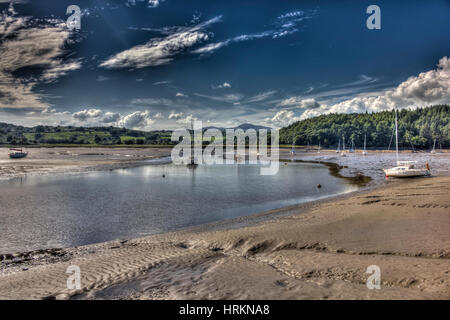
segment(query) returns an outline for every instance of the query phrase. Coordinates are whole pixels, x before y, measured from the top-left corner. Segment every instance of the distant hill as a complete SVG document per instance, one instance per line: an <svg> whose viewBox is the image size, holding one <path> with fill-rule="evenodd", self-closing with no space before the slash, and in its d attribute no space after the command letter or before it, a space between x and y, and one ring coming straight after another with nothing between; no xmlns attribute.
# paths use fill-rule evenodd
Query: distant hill
<svg viewBox="0 0 450 320"><path fill-rule="evenodd" d="M111 127L84 127L62 126L45 126L25 127L4 123L0 123L0 144L7 145L31 145L54 144L81 145L118 145L122 144L129 145L141 145L145 144L162 145L176 144L170 140L172 131L154 131L148 132L123 128Z"/></svg>
<svg viewBox="0 0 450 320"><path fill-rule="evenodd" d="M263 126L250 124L251 123L244 123L246 124L242 124L236 127L228 128L211 126L209 127L205 127L204 130L211 129L217 129L221 131L223 131L227 129L241 129L245 131L249 129L253 129L257 131L261 129L265 129L270 130L271 128Z"/></svg>
<svg viewBox="0 0 450 320"><path fill-rule="evenodd" d="M4 123L0 123L0 145L46 145L50 144L77 145L155 145L174 145L178 142L171 142L172 130L148 131L144 131L113 127L85 127L63 126L43 126L27 127ZM249 124L243 124L235 128L246 130L251 128L256 130L266 128L266 127ZM224 128L216 128L224 132ZM203 128L205 130L213 127Z"/></svg>
<svg viewBox="0 0 450 320"><path fill-rule="evenodd" d="M367 138L367 147L387 148L391 141L392 147L395 142L391 140L394 126L394 111L384 111L376 113L332 114L323 115L296 122L287 127L280 130L280 144L292 144L293 140L296 145L316 145L320 142L323 147L336 147L344 135L347 146L353 138L356 147L362 148L365 134ZM405 148L432 148L435 138L437 149L441 143L443 148L450 148L450 105L437 105L429 107L412 110L403 109L398 111L399 145Z"/></svg>

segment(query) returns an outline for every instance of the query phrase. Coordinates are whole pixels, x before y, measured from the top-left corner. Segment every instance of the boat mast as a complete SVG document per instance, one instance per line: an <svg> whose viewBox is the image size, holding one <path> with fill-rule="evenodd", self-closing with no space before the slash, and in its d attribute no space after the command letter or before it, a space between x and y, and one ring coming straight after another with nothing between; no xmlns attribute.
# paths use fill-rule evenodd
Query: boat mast
<svg viewBox="0 0 450 320"><path fill-rule="evenodd" d="M397 111L396 107L394 107L395 113L395 126L396 142L396 156L397 166L398 164L398 132L397 115Z"/></svg>
<svg viewBox="0 0 450 320"><path fill-rule="evenodd" d="M365 133L364 144L364 151L366 151L366 135Z"/></svg>

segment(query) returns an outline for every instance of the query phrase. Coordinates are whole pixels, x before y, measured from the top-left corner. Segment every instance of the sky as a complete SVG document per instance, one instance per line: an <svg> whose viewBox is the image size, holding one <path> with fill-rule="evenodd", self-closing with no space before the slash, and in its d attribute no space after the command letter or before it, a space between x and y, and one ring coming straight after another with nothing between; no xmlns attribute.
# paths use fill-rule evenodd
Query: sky
<svg viewBox="0 0 450 320"><path fill-rule="evenodd" d="M145 130L173 129L185 126L193 119L202 120L204 126L234 127L245 122L279 128L303 119L332 112L373 112L394 108L414 108L450 102L450 0L423 1L407 0L372 1L332 0L327 1L169 0L68 0L0 0L0 121L29 126L39 125L116 126ZM80 29L69 29L66 12L69 5L78 5L81 10ZM374 3L380 8L381 29L367 29L366 21L371 15L365 11Z"/></svg>

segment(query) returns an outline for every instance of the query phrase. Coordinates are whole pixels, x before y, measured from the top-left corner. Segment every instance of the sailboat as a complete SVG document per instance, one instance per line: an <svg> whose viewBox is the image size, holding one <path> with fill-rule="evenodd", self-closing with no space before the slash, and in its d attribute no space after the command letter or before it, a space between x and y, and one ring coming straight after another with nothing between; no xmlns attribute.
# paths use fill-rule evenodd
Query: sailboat
<svg viewBox="0 0 450 320"><path fill-rule="evenodd" d="M9 157L12 158L23 158L27 156L28 154L28 153L25 149L19 148L13 148L9 149Z"/></svg>
<svg viewBox="0 0 450 320"><path fill-rule="evenodd" d="M321 146L320 145L320 140L319 142L318 149L317 153L320 153Z"/></svg>
<svg viewBox="0 0 450 320"><path fill-rule="evenodd" d="M343 135L343 144L342 151L340 155L343 157L346 157L345 150L345 138Z"/></svg>
<svg viewBox="0 0 450 320"><path fill-rule="evenodd" d="M366 135L365 133L364 140L364 148L362 154L362 155L366 155L367 154L366 149Z"/></svg>
<svg viewBox="0 0 450 320"><path fill-rule="evenodd" d="M432 149L430 153L432 154L436 153L435 147L436 141L436 139L434 139L433 149Z"/></svg>
<svg viewBox="0 0 450 320"><path fill-rule="evenodd" d="M338 145L338 149L337 147L336 153L339 153L340 151L340 138L339 140Z"/></svg>
<svg viewBox="0 0 450 320"><path fill-rule="evenodd" d="M392 168L382 170L385 172L386 177L409 177L426 176L430 175L430 169L428 163L426 164L426 168L422 169L420 168L416 168L417 161L399 161L398 156L398 134L397 115L397 111L395 107L395 125L396 147L396 158L397 166Z"/></svg>
<svg viewBox="0 0 450 320"><path fill-rule="evenodd" d="M294 145L295 141L295 136L293 136L292 141L292 148L290 152L292 155L295 155L295 143Z"/></svg>
<svg viewBox="0 0 450 320"><path fill-rule="evenodd" d="M352 137L352 144L350 150L349 148L349 153L354 153L355 151L354 144L354 140Z"/></svg>

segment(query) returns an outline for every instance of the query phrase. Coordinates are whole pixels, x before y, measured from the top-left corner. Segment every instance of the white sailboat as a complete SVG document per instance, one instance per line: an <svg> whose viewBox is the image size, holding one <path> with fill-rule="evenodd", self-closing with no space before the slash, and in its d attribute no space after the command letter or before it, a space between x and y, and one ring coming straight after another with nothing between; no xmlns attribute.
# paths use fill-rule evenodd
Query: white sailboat
<svg viewBox="0 0 450 320"><path fill-rule="evenodd" d="M430 153L432 154L436 153L435 147L436 141L436 139L434 139L433 149L432 149Z"/></svg>
<svg viewBox="0 0 450 320"><path fill-rule="evenodd" d="M355 151L354 144L354 140L352 137L352 144L350 150L349 148L349 153L354 153Z"/></svg>
<svg viewBox="0 0 450 320"><path fill-rule="evenodd" d="M317 153L320 153L321 145L320 147L320 142L319 140L318 151Z"/></svg>
<svg viewBox="0 0 450 320"><path fill-rule="evenodd" d="M366 135L365 133L364 140L364 148L362 154L365 155L367 154L366 149Z"/></svg>
<svg viewBox="0 0 450 320"><path fill-rule="evenodd" d="M343 157L346 157L345 148L345 136L343 136L343 144L342 151L340 155Z"/></svg>
<svg viewBox="0 0 450 320"><path fill-rule="evenodd" d="M292 147L290 153L293 155L295 155L295 143L294 145L295 141L295 136L293 136L292 141Z"/></svg>
<svg viewBox="0 0 450 320"><path fill-rule="evenodd" d="M397 166L392 168L382 170L385 172L386 177L410 177L425 176L430 175L430 169L428 163L426 164L426 168L416 168L417 161L399 161L398 156L398 136L397 115L397 111L395 108L395 124L396 146L396 158Z"/></svg>

